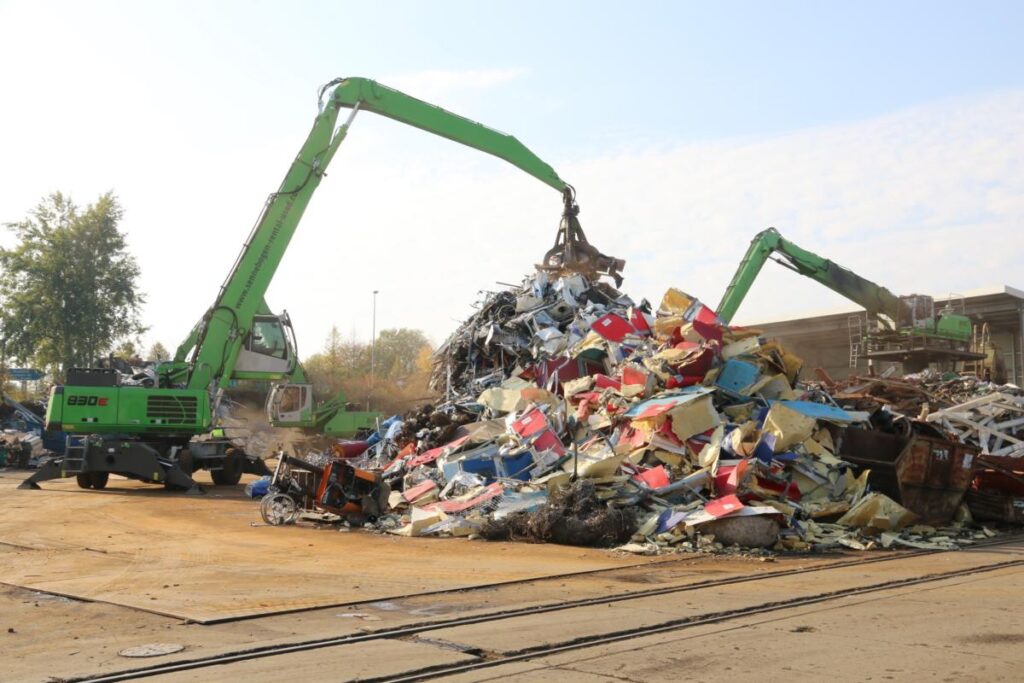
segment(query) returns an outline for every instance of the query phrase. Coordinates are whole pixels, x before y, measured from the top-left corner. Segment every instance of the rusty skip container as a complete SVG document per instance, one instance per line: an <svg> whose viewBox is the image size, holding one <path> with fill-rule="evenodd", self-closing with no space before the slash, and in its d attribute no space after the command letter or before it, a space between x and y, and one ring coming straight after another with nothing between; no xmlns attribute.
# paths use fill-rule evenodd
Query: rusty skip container
<svg viewBox="0 0 1024 683"><path fill-rule="evenodd" d="M888 496L919 516L921 524L943 525L952 519L970 486L976 470L978 450L974 447L940 438L914 433L908 438L871 430L847 429L842 441L839 456L862 469L870 469L869 482L873 489Z"/></svg>

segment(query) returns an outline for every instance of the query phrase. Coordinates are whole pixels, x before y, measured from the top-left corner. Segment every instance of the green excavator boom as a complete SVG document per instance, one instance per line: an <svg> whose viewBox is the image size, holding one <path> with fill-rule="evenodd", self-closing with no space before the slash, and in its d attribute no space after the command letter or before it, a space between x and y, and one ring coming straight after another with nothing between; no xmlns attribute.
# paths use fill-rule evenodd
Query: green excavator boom
<svg viewBox="0 0 1024 683"><path fill-rule="evenodd" d="M178 361L194 346L196 350L190 365L187 387L206 390L235 376L235 366L245 338L271 281L306 208L358 112L365 110L426 131L495 156L510 163L564 194L570 188L553 169L514 137L364 78L344 78L331 81L321 89L319 111L309 134L277 192L271 195L211 309L175 355ZM290 367L280 373L264 372L258 378L283 379L290 373ZM352 110L348 118L340 127L336 125L341 109Z"/></svg>
<svg viewBox="0 0 1024 683"><path fill-rule="evenodd" d="M805 249L782 237L775 228L768 228L755 236L725 292L717 310L719 318L727 323L731 322L765 263L773 256L778 263L825 286L861 306L878 323L877 327L869 326L865 332L863 353L867 358L902 362L911 372L923 368L930 362L942 362L974 359L981 355L970 349L974 326L968 317L953 312L951 305L936 312L933 298L922 295L897 296L889 290L831 261Z"/></svg>
<svg viewBox="0 0 1024 683"><path fill-rule="evenodd" d="M899 297L884 287L862 277L828 259L802 248L785 238L774 228L768 228L755 236L725 292L717 310L718 316L727 323L731 321L764 265L772 255L778 255L780 264L829 288L861 306L871 314L884 316L894 325L902 316L905 305Z"/></svg>

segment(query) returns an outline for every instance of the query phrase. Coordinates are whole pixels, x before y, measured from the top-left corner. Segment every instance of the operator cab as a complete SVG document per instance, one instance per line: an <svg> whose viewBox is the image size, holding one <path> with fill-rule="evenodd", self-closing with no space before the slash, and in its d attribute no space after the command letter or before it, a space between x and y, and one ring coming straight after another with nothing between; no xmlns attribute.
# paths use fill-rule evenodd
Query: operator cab
<svg viewBox="0 0 1024 683"><path fill-rule="evenodd" d="M277 426L303 426L312 419L313 399L312 385L306 384L281 383L273 385L267 399L267 413L271 423Z"/></svg>
<svg viewBox="0 0 1024 683"><path fill-rule="evenodd" d="M270 315L255 315L251 329L239 354L233 375L240 379L273 379L287 376L294 368L297 361L292 325L286 312L280 316Z"/></svg>
<svg viewBox="0 0 1024 683"><path fill-rule="evenodd" d="M935 303L933 297L920 294L900 295L899 300L905 305L901 308L901 319L896 321L898 329L920 329L927 330L934 327L935 309Z"/></svg>

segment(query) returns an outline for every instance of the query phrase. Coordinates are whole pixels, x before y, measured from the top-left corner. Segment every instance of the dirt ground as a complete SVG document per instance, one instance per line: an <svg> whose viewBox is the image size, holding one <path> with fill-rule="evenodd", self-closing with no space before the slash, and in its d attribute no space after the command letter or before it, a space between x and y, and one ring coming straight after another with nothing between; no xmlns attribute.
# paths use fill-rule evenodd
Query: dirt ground
<svg viewBox="0 0 1024 683"><path fill-rule="evenodd" d="M641 558L599 550L453 539L413 539L359 532L261 526L256 503L246 499L240 487L210 488L206 496L193 497L116 479L102 492L79 490L72 480L45 483L42 491L15 490L27 473L0 471L0 640L5 657L4 681L74 680L142 666L414 626L424 631L410 637L389 637L158 676L153 680L272 680L306 674L329 680L386 679L425 667L477 662L616 630L802 596L1024 558L1024 542L993 549L919 556L878 553L883 561L844 567L838 565L866 555L759 559L680 556ZM817 675L824 666L838 680L946 678L960 680L1012 680L1022 661L1012 645L1024 641L1018 586L1024 567L1009 566L995 571L779 612L534 658L456 676L452 680L708 680L721 675L772 680ZM600 604L494 620L508 611L571 600L596 599ZM151 643L175 643L182 651L150 659L127 659L119 651ZM478 624L446 625L450 619L485 616ZM633 598L634 592L670 588L667 595ZM624 600L605 604L605 598L622 594Z"/></svg>

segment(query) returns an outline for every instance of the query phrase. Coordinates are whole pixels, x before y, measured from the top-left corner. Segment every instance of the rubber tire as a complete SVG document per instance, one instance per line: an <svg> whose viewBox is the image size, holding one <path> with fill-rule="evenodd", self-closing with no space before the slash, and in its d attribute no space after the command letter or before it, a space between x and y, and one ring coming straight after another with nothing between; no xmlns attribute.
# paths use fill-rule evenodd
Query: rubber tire
<svg viewBox="0 0 1024 683"><path fill-rule="evenodd" d="M99 490L106 488L109 478L109 472L92 472L90 475L92 488Z"/></svg>
<svg viewBox="0 0 1024 683"><path fill-rule="evenodd" d="M211 477L215 485L230 486L238 484L243 473L244 461L244 455L239 454L235 449L229 449L227 452L223 461L222 469L218 470L210 470Z"/></svg>
<svg viewBox="0 0 1024 683"><path fill-rule="evenodd" d="M76 480L79 487L83 489L88 489L92 488L92 473L84 473L76 475Z"/></svg>
<svg viewBox="0 0 1024 683"><path fill-rule="evenodd" d="M180 469L187 475L191 477L195 470L193 456L190 450L184 449L178 455L177 461Z"/></svg>

